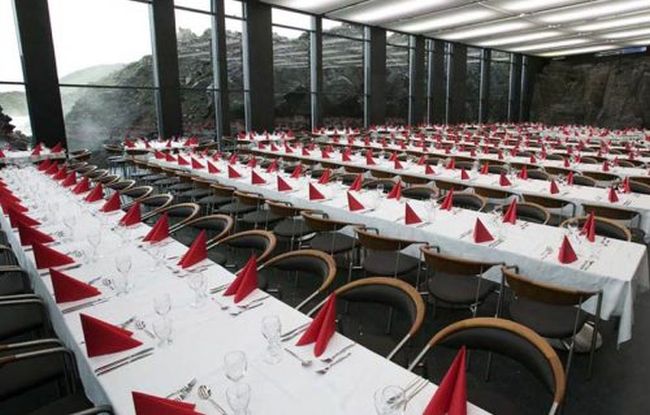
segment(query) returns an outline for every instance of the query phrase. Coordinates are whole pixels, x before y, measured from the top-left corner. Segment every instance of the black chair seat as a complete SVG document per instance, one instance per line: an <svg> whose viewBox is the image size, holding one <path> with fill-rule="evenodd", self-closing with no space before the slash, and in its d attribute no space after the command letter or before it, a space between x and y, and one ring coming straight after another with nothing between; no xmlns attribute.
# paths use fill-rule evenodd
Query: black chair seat
<svg viewBox="0 0 650 415"><path fill-rule="evenodd" d="M199 205L212 205L217 206L227 204L232 202L232 198L227 196L209 195L210 196L203 197L196 201Z"/></svg>
<svg viewBox="0 0 650 415"><path fill-rule="evenodd" d="M212 195L212 191L210 189L202 188L194 188L196 189L191 189L184 192L179 195L180 197L189 199L200 198L206 197Z"/></svg>
<svg viewBox="0 0 650 415"><path fill-rule="evenodd" d="M572 306L562 306L547 304L523 298L518 298L511 303L509 309L511 317L514 321L518 322L532 329L540 335L544 337L561 339L571 337L573 332L576 313L578 309ZM581 312L577 327L579 332L587 320L587 313Z"/></svg>
<svg viewBox="0 0 650 415"><path fill-rule="evenodd" d="M302 218L285 218L276 224L273 229L273 233L277 236L283 238L301 237L310 234L314 232L310 229L309 229L305 222Z"/></svg>
<svg viewBox="0 0 650 415"><path fill-rule="evenodd" d="M160 186L170 186L178 183L180 179L176 177L169 177L154 181L153 185Z"/></svg>
<svg viewBox="0 0 650 415"><path fill-rule="evenodd" d="M184 182L180 182L182 183L175 184L171 186L170 186L169 190L180 192L188 191L193 189L193 185L192 183Z"/></svg>
<svg viewBox="0 0 650 415"><path fill-rule="evenodd" d="M460 305L471 305L477 300L477 289L478 287L478 299L480 303L492 292L497 288L497 284L474 276L446 274L448 273L437 272L427 280L427 287L430 293L437 299L446 303Z"/></svg>
<svg viewBox="0 0 650 415"><path fill-rule="evenodd" d="M167 178L167 175L163 174L151 174L147 173L146 175L142 176L141 175L141 179L145 181L152 182L159 180L161 180ZM138 177L133 175L137 174L138 173L134 173L130 176L133 177Z"/></svg>
<svg viewBox="0 0 650 415"><path fill-rule="evenodd" d="M310 241L311 248L328 253L339 254L351 250L354 246L355 242L355 238L336 232L330 232L318 234Z"/></svg>
<svg viewBox="0 0 650 415"><path fill-rule="evenodd" d="M81 390L74 394L69 395L54 401L34 411L28 413L28 415L68 415L95 407L87 398Z"/></svg>
<svg viewBox="0 0 650 415"><path fill-rule="evenodd" d="M399 275L403 275L418 268L419 261L418 259L398 252L382 251L371 251L366 256L363 262L363 268L370 275L388 276Z"/></svg>
<svg viewBox="0 0 650 415"><path fill-rule="evenodd" d="M19 304L7 305L0 307L0 339L6 339L36 330L38 330L44 327L44 317L41 305L31 302L24 304Z"/></svg>
<svg viewBox="0 0 650 415"><path fill-rule="evenodd" d="M127 160L125 157L121 156L112 156L107 158L107 161L114 164L121 164L126 162Z"/></svg>
<svg viewBox="0 0 650 415"><path fill-rule="evenodd" d="M222 253L214 250L210 250L209 252L208 250L208 258L214 262L220 265L225 265L227 261L227 257Z"/></svg>
<svg viewBox="0 0 650 415"><path fill-rule="evenodd" d="M260 209L246 214L241 217L240 221L243 223L252 225L261 224L271 224L276 223L283 219L283 217L264 209Z"/></svg>
<svg viewBox="0 0 650 415"><path fill-rule="evenodd" d="M245 214L257 210L257 207L253 205L248 205L237 202L233 202L220 206L218 209L219 213L230 215L236 215Z"/></svg>

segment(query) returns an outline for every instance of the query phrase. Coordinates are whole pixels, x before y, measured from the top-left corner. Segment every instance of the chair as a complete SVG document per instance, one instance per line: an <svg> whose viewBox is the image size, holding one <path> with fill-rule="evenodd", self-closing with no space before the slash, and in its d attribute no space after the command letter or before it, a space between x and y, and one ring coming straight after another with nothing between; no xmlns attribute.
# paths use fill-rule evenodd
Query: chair
<svg viewBox="0 0 650 415"><path fill-rule="evenodd" d="M206 197L213 195L213 191L211 187L212 182L198 178L192 177L191 180L192 187L189 189L178 194L177 199L182 202L191 202L198 203L198 201ZM203 202L202 207L206 205Z"/></svg>
<svg viewBox="0 0 650 415"><path fill-rule="evenodd" d="M575 175L573 181L574 185L577 185L591 187L596 187L597 185L597 181L590 177L589 177L582 175Z"/></svg>
<svg viewBox="0 0 650 415"><path fill-rule="evenodd" d="M82 176L89 178L90 180L97 181L103 177L109 175L109 174L108 170L104 169L99 169L95 168L85 173L82 173Z"/></svg>
<svg viewBox="0 0 650 415"><path fill-rule="evenodd" d="M501 165L489 164L488 167L488 172L491 174L497 174L499 175L508 173L508 168L504 166L506 165Z"/></svg>
<svg viewBox="0 0 650 415"><path fill-rule="evenodd" d="M438 192L430 186L424 185L413 185L403 189L401 193L402 197L418 200L429 200L433 197L436 197Z"/></svg>
<svg viewBox="0 0 650 415"><path fill-rule="evenodd" d="M417 290L410 285L398 279L383 277L369 277L351 282L335 290L336 300L343 300L348 302L361 304L374 303L388 306L391 311L395 309L406 316L409 327L406 335L399 340L396 345L391 344L383 347L382 354L389 360L393 360L397 354L406 344L411 339L417 334L424 320L425 310L425 304ZM316 307L307 314L312 316L324 303L328 299L325 299ZM378 347L380 342L374 340L371 344L366 344L367 347ZM348 332L342 327L343 334L350 336ZM345 326L344 321L339 326ZM363 337L369 337L365 333Z"/></svg>
<svg viewBox="0 0 650 415"><path fill-rule="evenodd" d="M295 207L289 202L273 201L267 200L266 204L271 214L281 218L281 220L275 223L272 229L273 233L280 239L289 240L289 249L293 251L295 242L298 242L298 247L303 242L314 236L313 231L307 226L305 221L301 216L301 209Z"/></svg>
<svg viewBox="0 0 650 415"><path fill-rule="evenodd" d="M551 346L541 337L532 330L518 323L498 318L473 318L456 322L442 329L435 334L409 366L409 370L413 370L429 352L433 348L437 346L445 346L457 349L464 346L471 350L483 350L509 358L521 364L531 372L546 388L553 396L553 400L547 415L555 415L563 402L566 391L566 380L561 361ZM476 403L497 413L498 409L489 408L501 404L502 399L492 399ZM526 410L530 409L531 402L525 402ZM470 393L470 399L474 401ZM516 413L522 413L519 409Z"/></svg>
<svg viewBox="0 0 650 415"><path fill-rule="evenodd" d="M570 338L569 352L566 365L566 376L568 377L575 345L575 337L588 321L588 316L582 309L583 304L593 297L597 297L596 312L594 318L594 328L592 337L588 370L588 376L591 377L593 360L596 347L602 301L602 290L594 291L587 291L570 288L533 280L520 274L506 267L502 267L502 284L507 284L515 297L510 301L508 309L511 319L530 328L542 337L562 340Z"/></svg>
<svg viewBox="0 0 650 415"><path fill-rule="evenodd" d="M255 210L243 213L239 219L239 222L248 226L252 226L255 230L259 227L267 230L270 225L272 226L282 220L282 216L277 215L267 208L265 198L260 194L250 192L236 191L234 194L239 204L240 209L246 206L253 206Z"/></svg>
<svg viewBox="0 0 650 415"><path fill-rule="evenodd" d="M595 233L600 236L631 242L632 236L630 230L615 221L597 216L595 218ZM559 227L566 227L570 224L574 224L580 228L583 226L588 217L589 216L581 216L568 219L561 223Z"/></svg>
<svg viewBox="0 0 650 415"><path fill-rule="evenodd" d="M46 306L40 298L32 294L14 294L0 297L0 344L12 343L11 339L28 339L43 338L51 333L51 329L48 317Z"/></svg>
<svg viewBox="0 0 650 415"><path fill-rule="evenodd" d="M213 183L209 185L213 194L200 198L195 202L202 207L205 214L211 214L218 210L218 208L234 201L234 195L235 188L230 186L220 185L222 184Z"/></svg>
<svg viewBox="0 0 650 415"><path fill-rule="evenodd" d="M434 180L435 186L445 193L446 193L453 189L454 192L461 192L467 189L470 186L460 184L453 182L448 181L439 179L435 179L437 180Z"/></svg>
<svg viewBox="0 0 650 415"><path fill-rule="evenodd" d="M553 197L524 194L522 195L524 202L538 205L544 207L549 214L549 219L546 224L553 226L559 226L562 221L568 217L572 217L575 216L576 210L576 206L573 202ZM571 213L568 213L569 209Z"/></svg>
<svg viewBox="0 0 650 415"><path fill-rule="evenodd" d="M518 195L509 191L505 190L489 188L478 186L473 186L474 193L486 199L486 205L484 209L489 211L493 210L496 206L503 205L508 203L514 198L519 199Z"/></svg>
<svg viewBox="0 0 650 415"><path fill-rule="evenodd" d="M527 174L529 179L534 179L539 180L550 181L552 176L548 173L540 169L530 169L532 170L527 170Z"/></svg>
<svg viewBox="0 0 650 415"><path fill-rule="evenodd" d="M566 176L570 173L572 172L576 173L576 172L572 170L567 168L559 167L545 166L543 170L550 174L556 176ZM559 158L562 159L564 158Z"/></svg>
<svg viewBox="0 0 650 415"><path fill-rule="evenodd" d="M90 179L94 181L94 182L101 183L106 186L107 185L118 182L121 178L117 175L105 174L107 175L102 175L94 179Z"/></svg>
<svg viewBox="0 0 650 415"><path fill-rule="evenodd" d="M629 181L630 190L635 193L648 194L650 194L650 185L631 179Z"/></svg>
<svg viewBox="0 0 650 415"><path fill-rule="evenodd" d="M308 243L309 248L328 253L333 256L352 252L355 246L355 239L338 231L349 226L355 226L355 224L330 219L326 213L313 211L302 211L301 215L310 231L316 234ZM352 265L352 261L350 261L350 268Z"/></svg>
<svg viewBox="0 0 650 415"><path fill-rule="evenodd" d="M261 230L250 230L233 234L207 245L210 259L219 264L228 267L233 268L243 264L254 252L257 256L257 262L262 263L272 255L277 245L277 240L275 236L272 232ZM217 250L219 248L225 248L229 250L238 249L248 251L248 255L241 261L227 264L227 261L233 259L233 255L226 256L224 253Z"/></svg>
<svg viewBox="0 0 650 415"><path fill-rule="evenodd" d="M405 174L406 175L401 175L400 178L404 183L410 186L420 186L425 185L433 181L431 179Z"/></svg>
<svg viewBox="0 0 650 415"><path fill-rule="evenodd" d="M397 183L397 182L391 179L385 178L383 179L372 179L366 182L362 185L364 189L376 189L381 186L383 186L383 193L389 193Z"/></svg>
<svg viewBox="0 0 650 415"><path fill-rule="evenodd" d="M0 268L0 299L4 296L12 296L22 294L27 294L31 293L31 283L28 274L21 267L14 265L2 265Z"/></svg>
<svg viewBox="0 0 650 415"><path fill-rule="evenodd" d="M594 213L595 216L608 219L622 225L630 231L633 243L634 242L645 244L645 232L640 228L641 216L639 212L633 210L617 207L583 203L582 206L585 214Z"/></svg>
<svg viewBox="0 0 650 415"><path fill-rule="evenodd" d="M139 201L144 199L150 196L153 192L153 187L149 186L133 186L135 187L130 187L124 190L119 191L121 200L123 204L131 204L135 201Z"/></svg>
<svg viewBox="0 0 650 415"><path fill-rule="evenodd" d="M481 211L485 208L486 202L484 198L475 194L466 192L454 192L452 200L452 206L454 207L476 211ZM441 204L445 197L444 196L440 198L437 201Z"/></svg>
<svg viewBox="0 0 650 415"><path fill-rule="evenodd" d="M438 249L433 249L429 247L421 247L420 250L427 268L426 291L432 296L434 316L438 302L457 307L467 307L475 318L479 306L489 295L497 290L498 285L483 278L483 274L494 266L503 265L503 263L496 263L470 260L440 253Z"/></svg>
<svg viewBox="0 0 650 415"><path fill-rule="evenodd" d="M281 254L270 259L258 266L258 271L269 269L282 271L282 273L291 272L308 274L310 278L316 279L320 282L318 288L297 304L294 308L300 310L317 297L318 295L325 294L334 281L337 271L335 260L329 255L321 251L309 249L304 249ZM264 272L258 273L258 287L264 290L269 290L269 279Z"/></svg>
<svg viewBox="0 0 650 415"><path fill-rule="evenodd" d="M231 234L234 226L234 221L230 216L218 214L196 217L177 226L170 232L175 239L189 247L201 230L205 230L207 238L207 245L217 242L227 236Z"/></svg>
<svg viewBox="0 0 650 415"><path fill-rule="evenodd" d="M534 203L526 202L517 203L517 218L525 221L540 224L546 225L550 219L550 214L544 207ZM509 205L502 205L500 209L503 212L507 211Z"/></svg>
<svg viewBox="0 0 650 415"><path fill-rule="evenodd" d="M649 186L650 186L650 176L631 176L629 177L630 183L635 182L641 183L646 185ZM650 157L650 154L648 154L648 157Z"/></svg>
<svg viewBox="0 0 650 415"><path fill-rule="evenodd" d="M142 221L147 223L152 224L163 214L167 214L169 219L169 231L173 232L192 220L198 216L200 212L200 206L193 203L180 203L178 204L172 204L155 209L142 215Z"/></svg>
<svg viewBox="0 0 650 415"><path fill-rule="evenodd" d="M253 212L258 212L262 207L265 201L261 194L237 190L233 190L231 193L233 198L232 202L221 205L217 210L218 213L229 215L237 222L244 215ZM257 217L253 217L249 222L253 224L258 223L252 220L254 219L260 219Z"/></svg>
<svg viewBox="0 0 650 415"><path fill-rule="evenodd" d="M131 188L135 185L135 180L120 180L105 184L104 187L108 188L115 191L122 192L126 191Z"/></svg>
<svg viewBox="0 0 650 415"><path fill-rule="evenodd" d="M592 179L596 181L596 186L601 187L609 187L620 180L620 177L614 174L602 172L587 171L583 171L581 174Z"/></svg>

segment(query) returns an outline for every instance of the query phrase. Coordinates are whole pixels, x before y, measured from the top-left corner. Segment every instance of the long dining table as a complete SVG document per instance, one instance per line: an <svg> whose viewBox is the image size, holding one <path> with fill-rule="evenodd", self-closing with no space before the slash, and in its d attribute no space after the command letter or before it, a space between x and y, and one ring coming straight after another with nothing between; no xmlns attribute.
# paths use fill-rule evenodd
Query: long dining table
<svg viewBox="0 0 650 415"><path fill-rule="evenodd" d="M51 248L73 256L77 264L60 267L61 271L81 281L95 285L103 293L94 299L56 304L48 271L37 269L31 248L22 246L6 215L0 215L0 227L4 230L21 266L30 276L35 291L44 300L54 329L63 342L74 352L86 392L95 404L111 404L116 414L134 414L132 390L164 397L195 379L195 387L185 400L196 404L196 411L206 414L220 413L208 402L197 395L198 385L209 385L213 398L224 408L229 408L224 393L230 382L224 375L223 357L228 351L239 350L246 352L249 367L243 380L252 386L250 414L346 414L353 415L374 413L373 395L376 390L388 385L406 386L420 377L358 344L350 350L350 357L333 367L325 374L316 373L326 365L312 355L313 346L295 347L293 341L282 344L303 358L314 361L310 367L303 367L299 361L287 353L277 365L264 362L266 343L261 331L261 321L264 316L278 315L283 333L310 321L309 317L272 297L259 302L263 304L233 317L231 312L239 310L230 298L212 293L203 307L193 308L194 292L189 288L187 276L193 272L203 272L209 288L232 282L234 274L207 259L186 272L179 270L175 263L188 248L168 237L154 250L140 240L151 228L143 223L125 229L117 224L123 212L104 213L100 211L103 201L88 203L83 200L85 194L77 195L65 190L49 177L31 167L19 169L12 168L0 170L0 177L30 210L27 214L41 222L38 229L58 238ZM137 348L104 356L87 357L80 320L80 312L117 325L133 318L142 323L131 327L134 337L144 343ZM152 331L157 318L152 301L163 294L170 294L172 306L168 317L173 324L172 344L160 344ZM438 386L427 382L425 388L411 399L406 406L406 415L421 414ZM130 272L131 290L124 294L116 294L117 261L123 262L128 255L132 265ZM101 376L95 372L101 366L131 356L151 347L153 351ZM322 358L329 357L353 342L336 332ZM88 235L102 235L97 248L98 255L93 255ZM266 294L256 289L244 302L255 301ZM468 403L468 414L479 415L487 412Z"/></svg>
<svg viewBox="0 0 650 415"><path fill-rule="evenodd" d="M310 183L325 195L325 200L309 200L309 178L293 179L283 172L268 173L263 169L255 168L256 174L265 180L265 184L252 184L252 168L240 164L230 165L228 160L211 160L194 155L204 168L196 169L163 160L150 158L150 162L159 166L187 171L198 177L234 187L240 190L258 193L267 199L288 202L299 208L322 211L337 220L374 227L384 235L438 245L444 253L485 261L517 265L521 272L537 280L590 291L603 291L601 317L607 320L613 317L620 317L617 339L619 345L631 339L634 311L634 300L637 293L647 291L650 286L647 250L644 245L597 236L595 244L581 243L582 238L573 238L579 260L571 264L560 264L557 253L567 229L521 221L514 225L502 224L500 218L493 214L457 208L450 211L435 209L428 201L408 200L409 204L424 221L419 226L404 224L405 199L398 201L381 196L374 191L363 191L357 194L358 200L369 209L353 212L348 207L346 186L331 182L323 185ZM479 244L472 241L472 230L477 219L481 220L495 237L494 242ZM546 192L549 182L527 181L525 186L538 193ZM476 182L498 187L495 176L473 175ZM278 191L277 176L281 176L292 187L293 191ZM419 258L418 245L412 245L403 252ZM221 173L209 173L206 168L207 161L213 163ZM595 313L596 303L595 298L584 305L587 310ZM461 182L458 171L440 172ZM259 154L278 156L283 154L267 150L253 150ZM239 172L242 177L235 178L229 177L229 166ZM500 272L486 273L488 277L500 282ZM602 192L605 197L605 189L584 189L579 192ZM357 157L349 165L358 167L361 163ZM423 166L414 165L408 168L423 170ZM297 159L308 157L292 153ZM345 231L353 235L353 230L348 227ZM644 201L650 206L650 198ZM637 200L636 196L625 196ZM516 186L525 185L515 182Z"/></svg>

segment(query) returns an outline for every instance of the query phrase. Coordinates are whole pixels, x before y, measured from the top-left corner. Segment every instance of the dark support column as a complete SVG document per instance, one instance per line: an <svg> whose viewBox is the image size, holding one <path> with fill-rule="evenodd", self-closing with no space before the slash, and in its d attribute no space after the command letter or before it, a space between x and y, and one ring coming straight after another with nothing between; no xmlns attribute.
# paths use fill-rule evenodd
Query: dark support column
<svg viewBox="0 0 650 415"><path fill-rule="evenodd" d="M151 21L154 34L153 39L153 52L155 84L159 89L157 93L158 126L159 134L164 138L183 135L180 90L176 30L175 23L174 4L173 0L157 0L151 3Z"/></svg>
<svg viewBox="0 0 650 415"><path fill-rule="evenodd" d="M436 124L440 124L445 122L446 104L446 86L444 80L444 42L437 40L433 42L433 52L429 63L430 71L430 82L429 86L431 97L430 122Z"/></svg>
<svg viewBox="0 0 650 415"><path fill-rule="evenodd" d="M15 0L14 5L24 76L26 95L33 137L51 147L61 142L68 148L67 144L54 50L52 39L48 5L47 0Z"/></svg>
<svg viewBox="0 0 650 415"><path fill-rule="evenodd" d="M525 57L527 63L525 67L526 72L522 78L522 94L521 121L531 121L531 117L530 110L533 97L536 78L548 60L541 58L530 56Z"/></svg>
<svg viewBox="0 0 650 415"><path fill-rule="evenodd" d="M448 123L453 124L465 121L465 101L467 54L467 46L459 44L453 44L453 48L449 75L449 90L448 103L449 107L448 118Z"/></svg>
<svg viewBox="0 0 650 415"><path fill-rule="evenodd" d="M366 27L366 36L370 39L366 42L365 75L365 88L366 92L365 113L365 126L381 124L385 123L386 107L386 30L378 27Z"/></svg>
<svg viewBox="0 0 650 415"><path fill-rule="evenodd" d="M259 131L267 130L271 132L274 128L274 88L273 65L272 18L271 6L259 1L248 1L244 3L245 17L245 28L246 32L244 45L245 51L244 57L245 87L249 92L249 123L251 129Z"/></svg>
<svg viewBox="0 0 650 415"><path fill-rule="evenodd" d="M511 54L510 63L509 91L508 98L509 96L508 109L508 121L513 122L519 121L521 87L521 78L522 56L519 54Z"/></svg>
<svg viewBox="0 0 650 415"><path fill-rule="evenodd" d="M214 20L212 26L212 46L214 83L217 90L215 94L216 136L217 141L221 141L222 137L231 135L229 113L228 78L227 68L226 33L223 0L213 0L212 9L215 13Z"/></svg>
<svg viewBox="0 0 650 415"><path fill-rule="evenodd" d="M312 25L313 31L310 36L310 40L311 46L310 50L311 76L311 119L312 129L320 127L322 122L322 102L323 80L323 57L322 50L323 46L322 25L322 18L319 16L312 16Z"/></svg>
<svg viewBox="0 0 650 415"><path fill-rule="evenodd" d="M487 121L489 114L489 95L490 87L491 49L483 49L481 56L480 78L479 105L479 115L478 122L483 123Z"/></svg>
<svg viewBox="0 0 650 415"><path fill-rule="evenodd" d="M424 122L426 109L425 100L425 38L421 36L410 36L411 47L410 50L409 75L409 124L414 125Z"/></svg>

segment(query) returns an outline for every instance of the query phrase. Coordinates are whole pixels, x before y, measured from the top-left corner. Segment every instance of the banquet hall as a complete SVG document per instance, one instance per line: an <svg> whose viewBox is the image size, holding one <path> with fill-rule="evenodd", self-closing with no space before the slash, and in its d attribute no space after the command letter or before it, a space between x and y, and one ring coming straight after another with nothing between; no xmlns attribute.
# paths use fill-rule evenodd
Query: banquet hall
<svg viewBox="0 0 650 415"><path fill-rule="evenodd" d="M650 0L0 0L0 415L410 415L649 414L650 303Z"/></svg>

